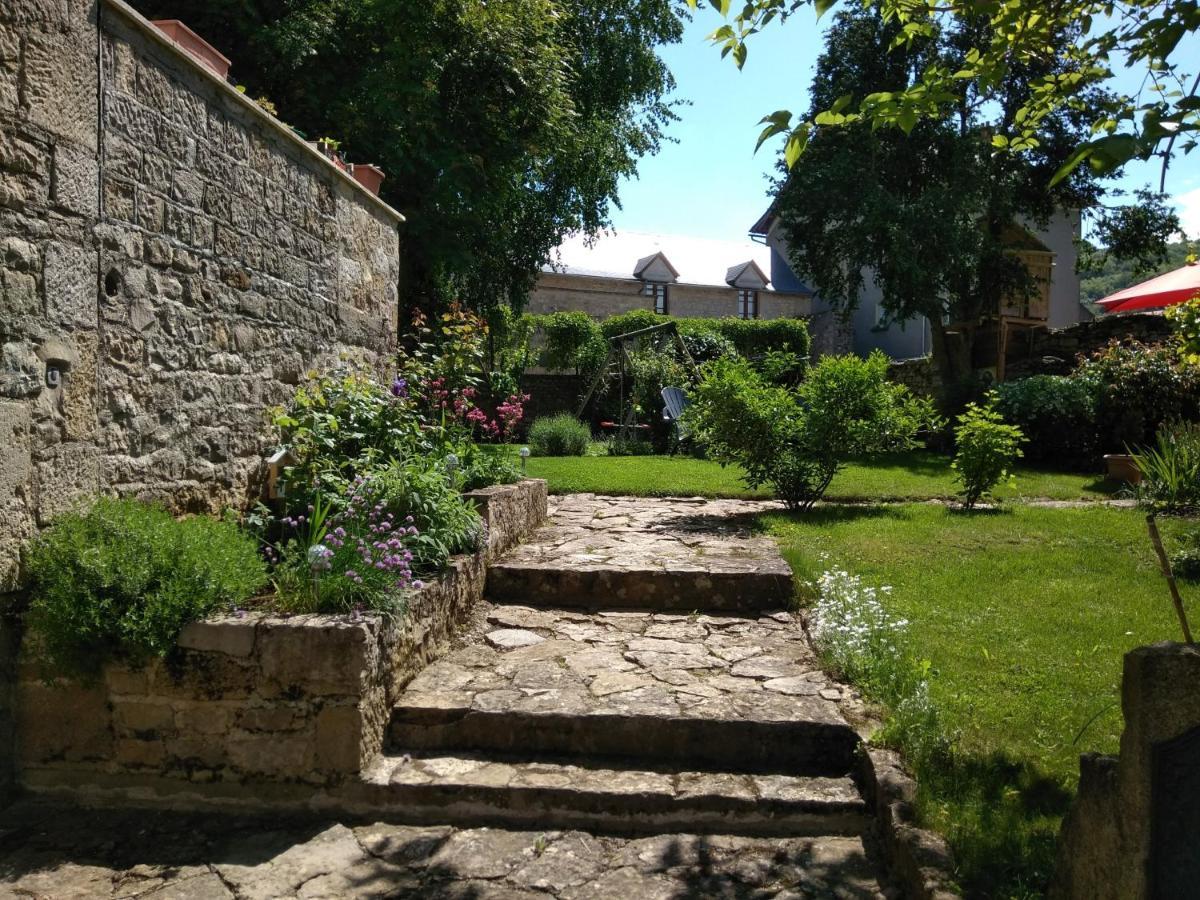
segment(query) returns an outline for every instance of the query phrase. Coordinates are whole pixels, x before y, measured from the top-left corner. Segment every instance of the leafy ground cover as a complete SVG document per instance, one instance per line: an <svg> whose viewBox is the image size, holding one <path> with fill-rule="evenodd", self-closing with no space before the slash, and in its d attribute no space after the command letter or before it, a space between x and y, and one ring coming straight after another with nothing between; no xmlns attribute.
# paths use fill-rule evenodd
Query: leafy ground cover
<svg viewBox="0 0 1200 900"><path fill-rule="evenodd" d="M1139 511L1104 507L1059 509L1014 505L1002 511L965 514L925 503L889 506L827 507L800 514L773 514L764 519L803 585L835 566L860 575L866 583L892 585L884 600L891 613L908 620L912 653L929 664L931 696L954 743L952 758L935 769L919 772L924 820L952 840L968 895L986 897L1037 896L1052 869L1055 837L1074 790L1081 751L1116 752L1122 724L1118 698L1123 653L1138 645L1176 638L1177 626ZM1161 523L1169 542L1184 528L1177 519Z"/></svg>
<svg viewBox="0 0 1200 900"><path fill-rule="evenodd" d="M528 476L547 479L551 493L583 492L646 496L770 497L770 488L750 489L743 485L740 468L684 456L625 457L588 454L582 457L530 458L527 465ZM913 451L878 459L853 461L835 477L824 499L831 501L870 501L942 499L955 497L956 489L948 456L922 451ZM1030 467L1017 467L1014 483L997 489L996 494L1003 499L1046 498L1058 500L1103 499L1117 494L1119 486L1096 475L1058 472Z"/></svg>

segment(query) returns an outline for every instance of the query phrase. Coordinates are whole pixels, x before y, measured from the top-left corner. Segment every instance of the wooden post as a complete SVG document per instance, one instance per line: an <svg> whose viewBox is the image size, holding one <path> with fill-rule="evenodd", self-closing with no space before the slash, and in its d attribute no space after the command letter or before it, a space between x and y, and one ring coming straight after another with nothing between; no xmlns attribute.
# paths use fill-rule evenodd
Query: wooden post
<svg viewBox="0 0 1200 900"><path fill-rule="evenodd" d="M1151 539L1159 559L1161 569L1168 582L1174 605L1183 633L1185 642L1189 644L1194 643L1190 630L1187 618L1169 560L1166 554L1158 531L1154 514L1150 513L1146 518L1147 524Z"/></svg>

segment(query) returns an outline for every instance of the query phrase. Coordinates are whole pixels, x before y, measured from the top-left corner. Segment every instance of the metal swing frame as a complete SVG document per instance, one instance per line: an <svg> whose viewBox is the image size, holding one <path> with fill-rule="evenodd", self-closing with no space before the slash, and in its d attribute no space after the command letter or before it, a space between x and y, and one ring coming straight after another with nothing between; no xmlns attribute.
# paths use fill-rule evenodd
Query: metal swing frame
<svg viewBox="0 0 1200 900"><path fill-rule="evenodd" d="M689 367L693 381L699 376L698 368L686 347L674 321L661 324L614 336L609 339L609 350L603 365L599 368L579 406L576 417L582 418L584 411L603 380L613 374L618 375L619 391L619 407L622 411L620 427L617 434L620 439L626 439L635 428L635 411L631 395L627 406L625 391L626 377L631 368L628 344L650 335L668 332L673 336L684 363ZM617 368L616 373L610 371L615 361Z"/></svg>

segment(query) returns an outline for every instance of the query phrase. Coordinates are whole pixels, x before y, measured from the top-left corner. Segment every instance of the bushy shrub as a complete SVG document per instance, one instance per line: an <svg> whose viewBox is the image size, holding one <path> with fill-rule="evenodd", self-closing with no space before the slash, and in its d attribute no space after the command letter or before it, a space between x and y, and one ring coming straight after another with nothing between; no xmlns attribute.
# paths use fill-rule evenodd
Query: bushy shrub
<svg viewBox="0 0 1200 900"><path fill-rule="evenodd" d="M1182 358L1179 348L1174 344L1148 345L1129 340L1113 342L1081 363L1074 375L1091 381L1097 389L1097 423L1100 453L1124 453L1127 447L1150 444L1161 426L1168 421L1200 419L1200 368Z"/></svg>
<svg viewBox="0 0 1200 900"><path fill-rule="evenodd" d="M462 497L459 484L440 467L427 468L411 462L393 464L371 478L370 495L376 504L382 504L395 521L404 521L415 526L418 532L406 546L413 553L412 566L416 572L429 572L442 568L451 555L472 551L478 547L482 521L476 509Z"/></svg>
<svg viewBox="0 0 1200 900"><path fill-rule="evenodd" d="M935 419L931 402L887 381L888 360L878 352L865 361L854 356L824 357L795 390L768 383L745 359L720 359L706 366L701 380L692 393L693 402L684 418L696 441L706 446L711 459L743 466L748 486L771 485L776 496L792 508L807 508L821 498L835 474L851 456L896 451L914 446L916 433Z"/></svg>
<svg viewBox="0 0 1200 900"><path fill-rule="evenodd" d="M997 408L1005 420L1019 427L1028 440L1025 452L1027 458L1080 467L1093 464L1097 456L1097 435L1096 412L1098 391L1096 383L1089 379L1065 376L1039 375L1000 384L996 389Z"/></svg>
<svg viewBox="0 0 1200 900"><path fill-rule="evenodd" d="M1178 549L1172 554L1170 560L1174 574L1180 579L1188 581L1200 581L1200 528L1193 528L1186 531L1180 536Z"/></svg>
<svg viewBox="0 0 1200 900"><path fill-rule="evenodd" d="M732 342L721 333L719 326L715 320L698 318L692 319L676 319L681 338L691 357L698 365L725 356L733 355L737 352Z"/></svg>
<svg viewBox="0 0 1200 900"><path fill-rule="evenodd" d="M581 376L591 376L602 366L609 350L606 338L597 322L589 315L580 311L562 311L535 317L535 323L542 335L541 365L550 370L572 371Z"/></svg>
<svg viewBox="0 0 1200 900"><path fill-rule="evenodd" d="M586 453L591 437L588 427L570 414L564 413L536 420L529 429L529 442L532 453L537 456L581 456Z"/></svg>
<svg viewBox="0 0 1200 900"><path fill-rule="evenodd" d="M808 358L811 348L811 340L806 322L801 319L784 317L772 319L742 319L734 317L725 317L715 321L721 333L732 342L735 348L741 355L754 359L762 357L770 350L788 350L800 357Z"/></svg>
<svg viewBox="0 0 1200 900"><path fill-rule="evenodd" d="M297 390L288 406L275 412L274 421L295 463L283 474L287 491L300 506L306 505L315 491L339 495L358 476L392 459L434 452L434 436L422 430L422 420L413 413L405 382L399 379L390 391L366 376L343 369L323 374L312 373Z"/></svg>
<svg viewBox="0 0 1200 900"><path fill-rule="evenodd" d="M672 317L657 314L648 309L636 309L612 316L599 323L603 335L606 340L619 335L631 333L673 321Z"/></svg>
<svg viewBox="0 0 1200 900"><path fill-rule="evenodd" d="M952 467L955 473L955 479L961 486L960 492L965 508L972 509L981 498L988 495L996 485L1009 476L1009 469L1022 454L1021 445L1025 439L1020 429L1004 422L1003 418L996 409L994 396L989 396L984 404L970 403L959 418L955 430L956 452Z"/></svg>
<svg viewBox="0 0 1200 900"><path fill-rule="evenodd" d="M95 673L104 661L114 659L136 663L171 650L183 625L252 597L268 580L255 542L232 523L198 516L177 521L162 508L131 500L99 499L88 511L67 513L55 520L31 545L28 561L33 597L27 622L44 646L48 662L59 671L75 674Z"/></svg>
<svg viewBox="0 0 1200 900"><path fill-rule="evenodd" d="M471 491L490 486L514 483L522 479L522 471L508 456L478 448L475 452L469 454L462 468L462 490Z"/></svg>
<svg viewBox="0 0 1200 900"><path fill-rule="evenodd" d="M1200 510L1200 424L1192 422L1175 422L1163 426L1159 431L1154 445L1133 454L1143 479L1136 487L1137 495L1142 502L1168 512L1192 512Z"/></svg>
<svg viewBox="0 0 1200 900"><path fill-rule="evenodd" d="M610 456L640 456L653 455L655 451L653 445L650 441L637 437L621 437L617 435L605 441L605 453Z"/></svg>

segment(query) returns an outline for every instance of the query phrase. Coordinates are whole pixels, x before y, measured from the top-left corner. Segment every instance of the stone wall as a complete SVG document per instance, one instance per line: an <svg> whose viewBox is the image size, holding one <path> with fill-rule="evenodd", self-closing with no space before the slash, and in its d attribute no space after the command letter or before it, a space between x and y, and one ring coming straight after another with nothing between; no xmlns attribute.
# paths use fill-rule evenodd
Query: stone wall
<svg viewBox="0 0 1200 900"><path fill-rule="evenodd" d="M1200 738L1200 648L1194 645L1165 643L1131 650L1125 657L1122 687L1122 705L1125 721L1119 756L1083 755L1078 795L1062 827L1056 871L1049 895L1060 900L1128 900L1192 896L1200 879Z"/></svg>
<svg viewBox="0 0 1200 900"><path fill-rule="evenodd" d="M1155 313L1118 316L1107 316L1058 330L1036 329L1014 331L1010 336L1006 357L1005 380L1010 381L1040 374L1067 374L1074 369L1080 356L1086 356L1102 348L1114 339L1134 339L1147 343L1156 343L1168 339L1172 333L1170 323L1162 316ZM893 361L889 370L891 380L909 386L914 392L929 396L938 396L941 389L940 375L929 357ZM995 371L997 334L985 330L978 334L975 345L975 364L978 370L989 369Z"/></svg>
<svg viewBox="0 0 1200 900"><path fill-rule="evenodd" d="M1115 338L1131 338L1150 343L1166 340L1173 333L1170 324L1161 314L1137 314L1133 315L1108 315L1067 328L1052 330L1041 329L1029 332L1016 332L1010 337L1006 361L1006 379L1011 380L1035 374L1065 374L1074 368L1077 357L1095 352Z"/></svg>
<svg viewBox="0 0 1200 900"><path fill-rule="evenodd" d="M471 494L489 526L489 549L455 558L444 576L411 595L405 614L396 618L301 615L285 617L254 613L205 621L185 627L175 652L140 669L110 664L99 683L89 685L60 679L46 684L33 647L25 646L19 673L17 719L17 781L34 791L148 796L190 785L297 784L331 787L353 779L378 757L392 703L409 680L445 651L483 593L487 559L510 548L546 518L546 482L531 480ZM270 803L270 787L243 798L244 802Z"/></svg>
<svg viewBox="0 0 1200 900"><path fill-rule="evenodd" d="M280 123L180 50L120 0L5 0L0 6L0 439L0 593L19 583L18 547L52 516L98 491L160 499L177 511L214 511L256 495L269 442L264 411L287 397L306 369L343 356L367 368L383 368L393 348L397 300L399 215L363 189Z"/></svg>

